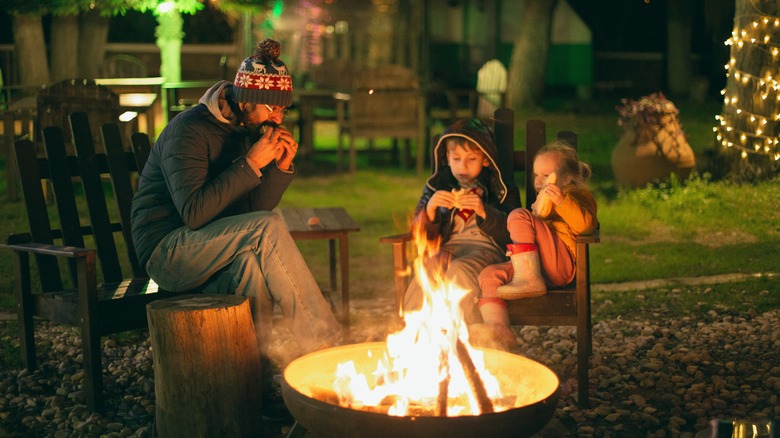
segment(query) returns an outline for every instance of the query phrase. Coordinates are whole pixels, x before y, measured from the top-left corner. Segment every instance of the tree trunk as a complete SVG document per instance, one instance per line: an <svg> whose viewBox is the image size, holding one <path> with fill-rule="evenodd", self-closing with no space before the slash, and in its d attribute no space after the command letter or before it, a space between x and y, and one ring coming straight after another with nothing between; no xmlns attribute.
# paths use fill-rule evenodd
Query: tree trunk
<svg viewBox="0 0 780 438"><path fill-rule="evenodd" d="M41 85L50 83L49 68L41 16L29 14L30 15L13 15L13 24L14 43L18 64L18 72L22 85Z"/></svg>
<svg viewBox="0 0 780 438"><path fill-rule="evenodd" d="M52 82L58 82L65 79L79 78L79 73L78 60L79 28L78 17L75 15L67 15L63 16L53 16L51 24L50 59L50 70Z"/></svg>
<svg viewBox="0 0 780 438"><path fill-rule="evenodd" d="M171 11L157 16L158 24L156 31L156 43L160 50L161 60L160 75L165 78L165 82L176 82L181 81L181 61L180 63L182 41L184 36L183 27L183 20L180 12L174 8Z"/></svg>
<svg viewBox="0 0 780 438"><path fill-rule="evenodd" d="M780 124L775 117L780 109L777 90L772 87L774 80L765 82L763 78L776 74L780 65L780 60L771 53L778 43L774 27L775 18L780 12L780 0L736 0L734 32L740 39L732 44L724 102L717 134L718 142L723 146L719 149L725 173L737 180L753 181L775 177L780 165L780 152L776 139ZM768 41L764 41L764 35L771 37Z"/></svg>
<svg viewBox="0 0 780 438"><path fill-rule="evenodd" d="M538 104L543 95L545 77L552 25L552 15L558 0L525 0L521 19L520 30L514 42L514 47L509 70L507 97L507 105L517 112L523 109Z"/></svg>
<svg viewBox="0 0 780 438"><path fill-rule="evenodd" d="M667 5L667 82L669 87L670 95L677 98L686 98L690 93L693 67L691 54L692 26L693 4L691 0L668 0Z"/></svg>
<svg viewBox="0 0 780 438"><path fill-rule="evenodd" d="M185 436L190 437L216 436L237 437L253 437L262 435L261 372L260 355L248 298L236 295L184 295L179 297L157 300L147 305L147 314L153 355L156 407L156 430L159 437Z"/></svg>
<svg viewBox="0 0 780 438"><path fill-rule="evenodd" d="M80 76L91 79L100 77L101 67L104 61L105 55L105 47L109 30L110 18L101 16L97 11L91 11L86 13L81 14L79 20L80 24L79 41L79 66Z"/></svg>
<svg viewBox="0 0 780 438"><path fill-rule="evenodd" d="M399 44L398 35L394 34L394 31L402 32L394 28L394 20L397 13L396 4L389 6L385 5L373 4L371 8L370 24L367 28L368 38L367 66L374 67L391 63L393 47ZM408 31L407 28L402 31Z"/></svg>

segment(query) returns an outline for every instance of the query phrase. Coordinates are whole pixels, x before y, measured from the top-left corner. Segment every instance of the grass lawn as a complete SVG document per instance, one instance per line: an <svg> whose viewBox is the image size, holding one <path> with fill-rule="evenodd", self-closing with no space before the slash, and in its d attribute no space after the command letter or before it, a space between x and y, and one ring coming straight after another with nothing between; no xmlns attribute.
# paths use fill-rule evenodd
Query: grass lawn
<svg viewBox="0 0 780 438"><path fill-rule="evenodd" d="M750 185L735 185L700 177L685 183L621 192L614 184L610 162L611 151L621 133L614 108L618 101L586 104L561 104L556 107L517 116L517 140L524 137L523 120L539 117L548 123L548 138L557 130L568 129L578 133L581 158L593 166L594 177L591 185L598 198L602 242L591 248L593 282L602 283L734 273L776 272L780 263L780 203L780 180ZM324 154L301 166L299 175L283 199L281 206L344 206L361 227L361 231L350 235L351 294L357 299L393 295L391 247L379 243L379 238L405 229L426 177L379 160L369 161L362 155L355 174L336 173L331 154ZM680 105L682 123L692 147L699 153L712 146L712 126L719 106L711 105ZM4 195L0 200L0 235L4 237L14 231L27 230L22 202L8 202ZM322 241L303 241L300 246L316 277L324 286L327 282L326 243ZM9 251L0 251L0 310L12 311L15 307L12 292L13 279ZM317 148L331 150L336 146L331 126L317 126ZM5 162L0 160L0 193L5 193ZM762 289L777 290L777 277Z"/></svg>

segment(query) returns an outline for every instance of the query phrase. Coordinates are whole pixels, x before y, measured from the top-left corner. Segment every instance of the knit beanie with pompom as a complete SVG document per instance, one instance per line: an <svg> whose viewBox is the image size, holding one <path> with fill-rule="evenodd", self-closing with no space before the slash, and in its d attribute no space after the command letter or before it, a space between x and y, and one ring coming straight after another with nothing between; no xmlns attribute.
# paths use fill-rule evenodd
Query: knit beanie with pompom
<svg viewBox="0 0 780 438"><path fill-rule="evenodd" d="M236 102L263 104L282 107L289 107L292 103L292 80L285 64L279 58L281 50L280 42L270 39L266 39L259 43L254 53L242 62L237 72L234 82L234 94Z"/></svg>

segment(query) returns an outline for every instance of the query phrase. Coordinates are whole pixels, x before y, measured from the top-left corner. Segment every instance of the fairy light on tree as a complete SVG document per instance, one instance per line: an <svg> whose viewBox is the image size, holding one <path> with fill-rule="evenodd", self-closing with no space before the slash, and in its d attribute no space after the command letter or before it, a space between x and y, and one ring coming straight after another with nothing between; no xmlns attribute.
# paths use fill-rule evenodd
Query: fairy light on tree
<svg viewBox="0 0 780 438"><path fill-rule="evenodd" d="M730 59L726 65L727 85L721 93L724 97L722 113L716 117L718 124L713 128L717 139L728 156L738 156L742 159L738 166L743 168L747 166L769 169L776 168L780 158L778 139L780 132L780 28L780 17L763 12L768 9L778 11L774 1L764 0L738 0L736 5L734 27L731 37L724 43L730 47Z"/></svg>

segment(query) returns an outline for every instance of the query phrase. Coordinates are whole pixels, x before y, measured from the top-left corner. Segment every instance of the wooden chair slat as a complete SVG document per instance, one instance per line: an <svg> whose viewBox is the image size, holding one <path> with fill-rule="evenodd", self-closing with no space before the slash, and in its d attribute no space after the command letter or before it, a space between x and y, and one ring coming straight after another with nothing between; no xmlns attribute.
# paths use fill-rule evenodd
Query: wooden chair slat
<svg viewBox="0 0 780 438"><path fill-rule="evenodd" d="M47 157L47 167L56 202L63 244L68 246L79 247L85 246L84 236L80 222L72 180L79 172L73 167L74 161L67 156L66 145L62 129L58 127L46 127L43 131L43 139ZM71 259L69 262L71 283L76 285L78 273L75 262ZM65 167L59 163L66 163Z"/></svg>
<svg viewBox="0 0 780 438"><path fill-rule="evenodd" d="M118 211L126 249L134 277L147 277L146 270L139 265L131 233L131 206L133 195L133 191L130 173L130 166L136 167L135 158L126 154L118 124L108 123L101 126L101 131L115 197L115 204Z"/></svg>
<svg viewBox="0 0 780 438"><path fill-rule="evenodd" d="M30 231L29 236L39 242L53 243L52 228L47 211L47 207L41 181L44 181L41 175L41 170L45 167L48 173L46 160L38 160L34 143L26 139L16 141L14 149L18 167L25 207L28 212L39 212L33 215L28 214L27 218ZM35 256L39 269L54 273L41 279L43 291L52 291L61 290L63 285L56 259L49 256ZM9 241L13 239L10 235Z"/></svg>
<svg viewBox="0 0 780 438"><path fill-rule="evenodd" d="M72 180L74 173L69 164L63 167L60 163L69 163L62 128L52 126L43 129L43 140L47 158L46 163L51 182L63 237L63 244L71 246L84 247L84 239L82 233Z"/></svg>
<svg viewBox="0 0 780 438"><path fill-rule="evenodd" d="M86 113L80 112L74 112L69 115L70 126L73 137L73 141L76 148L82 185L87 202L89 215L96 247L99 254L104 280L108 282L120 282L123 278L121 267L114 239L102 181L91 130Z"/></svg>
<svg viewBox="0 0 780 438"><path fill-rule="evenodd" d="M148 135L144 133L133 133L131 136L131 145L136 161L136 168L140 174L149 156L151 149L151 144Z"/></svg>

